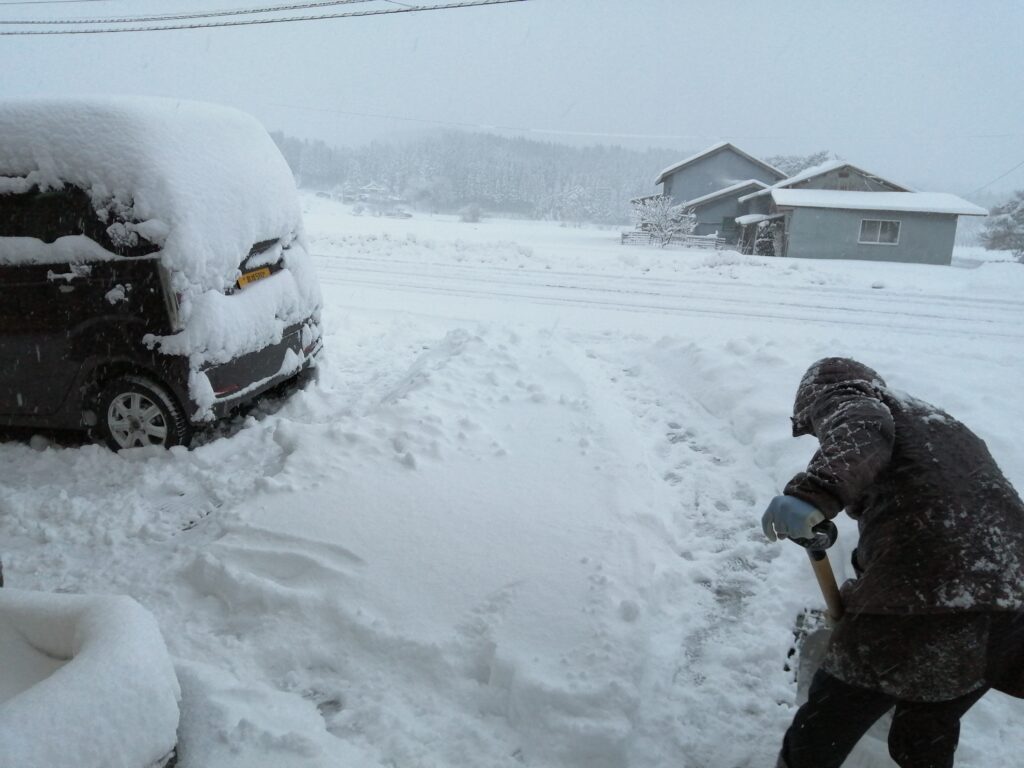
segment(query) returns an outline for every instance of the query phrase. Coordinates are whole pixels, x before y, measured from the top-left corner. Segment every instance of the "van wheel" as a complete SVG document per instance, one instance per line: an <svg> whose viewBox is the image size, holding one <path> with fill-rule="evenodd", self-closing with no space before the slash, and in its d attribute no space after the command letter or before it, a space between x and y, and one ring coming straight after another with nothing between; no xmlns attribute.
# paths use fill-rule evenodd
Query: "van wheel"
<svg viewBox="0 0 1024 768"><path fill-rule="evenodd" d="M191 436L191 428L181 408L176 401L163 387L144 377L129 375L108 382L103 388L97 402L97 435L113 450L145 446L159 446L167 448L177 445L187 445Z"/></svg>

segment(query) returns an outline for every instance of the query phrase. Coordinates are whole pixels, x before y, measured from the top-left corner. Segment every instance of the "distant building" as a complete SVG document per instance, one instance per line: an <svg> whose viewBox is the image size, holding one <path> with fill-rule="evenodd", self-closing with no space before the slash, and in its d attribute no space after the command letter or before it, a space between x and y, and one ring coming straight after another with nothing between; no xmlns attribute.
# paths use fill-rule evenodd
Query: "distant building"
<svg viewBox="0 0 1024 768"><path fill-rule="evenodd" d="M728 143L719 143L663 171L655 182L663 185L663 192L697 215L697 234L716 233L745 252L782 256L950 264L958 215L986 216L988 211L951 194L918 192L846 162L834 159L790 177Z"/></svg>
<svg viewBox="0 0 1024 768"><path fill-rule="evenodd" d="M737 198L754 190L764 188L786 178L785 174L727 142L714 145L662 171L655 183L664 185L662 192L695 212L698 224L693 234L704 235L716 233L728 242L735 243L738 234L734 220L741 212Z"/></svg>

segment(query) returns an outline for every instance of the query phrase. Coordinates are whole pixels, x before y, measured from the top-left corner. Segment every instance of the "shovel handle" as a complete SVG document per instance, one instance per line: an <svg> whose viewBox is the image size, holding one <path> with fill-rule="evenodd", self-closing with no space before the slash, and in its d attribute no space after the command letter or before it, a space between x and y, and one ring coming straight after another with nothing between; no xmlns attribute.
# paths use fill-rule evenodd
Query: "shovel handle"
<svg viewBox="0 0 1024 768"><path fill-rule="evenodd" d="M822 594L826 603L829 618L836 622L840 620L845 612L837 583L826 552L822 550L807 549L808 555Z"/></svg>

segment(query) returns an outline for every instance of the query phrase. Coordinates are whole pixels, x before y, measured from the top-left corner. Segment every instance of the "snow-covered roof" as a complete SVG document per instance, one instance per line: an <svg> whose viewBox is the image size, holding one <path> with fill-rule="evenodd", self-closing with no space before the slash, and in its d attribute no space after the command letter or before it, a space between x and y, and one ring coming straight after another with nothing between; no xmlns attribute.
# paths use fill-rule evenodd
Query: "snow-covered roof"
<svg viewBox="0 0 1024 768"><path fill-rule="evenodd" d="M218 289L234 281L236 268L256 242L301 235L301 209L290 169L264 128L253 117L230 108L190 101L133 97L90 97L61 99L21 99L0 101L0 176L23 177L45 189L70 183L87 191L98 211L112 206L130 222L145 223L142 234L161 247L163 264L183 275L187 284Z"/></svg>
<svg viewBox="0 0 1024 768"><path fill-rule="evenodd" d="M833 159L805 169L790 177L782 180L761 190L749 194L739 198L740 202L759 196L764 195L775 189L788 188L805 181L845 167L851 168L865 176L871 177L903 191L910 192L915 191L911 188L874 174L843 160Z"/></svg>
<svg viewBox="0 0 1024 768"><path fill-rule="evenodd" d="M745 152L729 142L723 141L715 144L663 170L656 179L655 184L661 184L666 176L700 159L726 149L730 149L737 154L775 174L780 178L785 178L785 174L779 170L759 159Z"/></svg>
<svg viewBox="0 0 1024 768"><path fill-rule="evenodd" d="M736 217L735 222L741 226L745 226L766 221L782 218L785 214L747 214Z"/></svg>
<svg viewBox="0 0 1024 768"><path fill-rule="evenodd" d="M769 185L755 179L747 179L733 184L702 196L689 200L682 204L685 207L693 207L734 193L740 190L753 186L764 188Z"/></svg>
<svg viewBox="0 0 1024 768"><path fill-rule="evenodd" d="M770 193L775 203L780 206L904 212L916 212L961 215L988 216L988 211L957 196L947 193L901 192L873 192L861 191L773 189Z"/></svg>

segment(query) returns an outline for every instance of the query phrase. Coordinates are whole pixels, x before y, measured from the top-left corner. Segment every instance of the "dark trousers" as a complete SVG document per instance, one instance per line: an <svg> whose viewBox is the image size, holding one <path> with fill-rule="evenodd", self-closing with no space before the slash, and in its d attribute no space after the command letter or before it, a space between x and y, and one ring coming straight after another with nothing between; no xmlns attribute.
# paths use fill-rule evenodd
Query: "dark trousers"
<svg viewBox="0 0 1024 768"><path fill-rule="evenodd" d="M901 768L952 768L960 731L960 719L989 688L984 687L953 700L931 703L909 702L896 699L883 693L849 685L819 669L812 680L808 700L798 711L784 739L779 765L784 768L839 768L855 745L871 726L891 708L895 709L888 740L890 755Z"/></svg>

